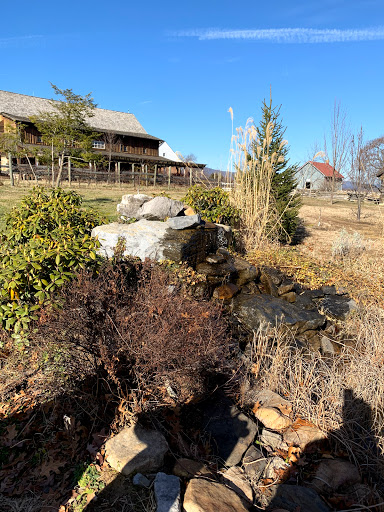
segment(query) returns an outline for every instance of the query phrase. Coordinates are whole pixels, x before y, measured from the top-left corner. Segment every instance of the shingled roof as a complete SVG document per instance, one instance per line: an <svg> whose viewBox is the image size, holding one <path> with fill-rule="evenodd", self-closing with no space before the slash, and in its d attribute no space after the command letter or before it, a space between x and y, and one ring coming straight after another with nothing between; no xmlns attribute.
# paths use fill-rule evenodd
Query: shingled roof
<svg viewBox="0 0 384 512"><path fill-rule="evenodd" d="M93 117L89 119L89 123L93 129L105 132L110 131L114 133L161 140L148 134L133 114L122 112L96 108ZM51 100L44 98L26 95L0 90L0 113L13 119L24 121L28 121L31 116L37 116L41 112L45 112L52 111Z"/></svg>

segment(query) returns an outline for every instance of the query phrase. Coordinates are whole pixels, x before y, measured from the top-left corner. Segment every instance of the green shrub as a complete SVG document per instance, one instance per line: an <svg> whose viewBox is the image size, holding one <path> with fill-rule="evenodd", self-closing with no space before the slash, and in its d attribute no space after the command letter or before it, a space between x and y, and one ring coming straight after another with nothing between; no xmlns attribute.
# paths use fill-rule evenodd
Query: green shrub
<svg viewBox="0 0 384 512"><path fill-rule="evenodd" d="M235 226L239 219L239 211L230 202L229 194L219 187L216 187L212 189L206 189L199 185L195 185L189 188L187 194L182 200L200 214L207 221Z"/></svg>
<svg viewBox="0 0 384 512"><path fill-rule="evenodd" d="M54 299L57 289L72 278L78 270L99 264L96 252L99 243L90 237L91 229L102 221L98 214L81 208L82 199L78 194L60 189L48 190L37 186L30 194L23 199L18 207L13 208L6 221L6 228L0 236L0 322L6 330L13 330L16 338L28 329L28 324L37 318L35 313L41 306L49 303Z"/></svg>

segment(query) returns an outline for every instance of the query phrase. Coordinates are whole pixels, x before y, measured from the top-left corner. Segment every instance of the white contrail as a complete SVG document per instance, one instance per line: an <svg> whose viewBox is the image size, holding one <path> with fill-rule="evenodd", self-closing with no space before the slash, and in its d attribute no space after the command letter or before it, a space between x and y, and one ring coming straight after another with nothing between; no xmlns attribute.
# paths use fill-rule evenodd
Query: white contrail
<svg viewBox="0 0 384 512"><path fill-rule="evenodd" d="M3 38L0 38L0 48L7 48L16 46L24 46L35 45L43 39L43 35L27 35L25 36L19 36Z"/></svg>
<svg viewBox="0 0 384 512"><path fill-rule="evenodd" d="M173 35L180 37L195 37L201 40L215 40L222 39L264 41L276 43L297 43L301 44L306 43L316 44L317 43L354 42L384 40L384 27L374 27L376 28L358 29L319 29L297 28L266 29L246 30L234 30L214 29L190 30L174 32Z"/></svg>

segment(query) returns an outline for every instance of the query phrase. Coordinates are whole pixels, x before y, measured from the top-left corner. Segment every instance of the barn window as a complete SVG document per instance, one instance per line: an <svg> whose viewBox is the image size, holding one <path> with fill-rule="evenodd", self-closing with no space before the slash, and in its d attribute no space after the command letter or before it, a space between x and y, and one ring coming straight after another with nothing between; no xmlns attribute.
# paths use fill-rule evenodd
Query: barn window
<svg viewBox="0 0 384 512"><path fill-rule="evenodd" d="M105 142L103 141L98 140L94 140L92 146L95 149L105 149Z"/></svg>

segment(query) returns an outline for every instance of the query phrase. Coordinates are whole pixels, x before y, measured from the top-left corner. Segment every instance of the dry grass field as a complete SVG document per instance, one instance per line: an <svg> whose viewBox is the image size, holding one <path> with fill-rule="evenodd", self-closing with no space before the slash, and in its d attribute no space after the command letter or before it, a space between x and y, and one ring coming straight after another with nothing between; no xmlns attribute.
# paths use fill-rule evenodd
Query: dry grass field
<svg viewBox="0 0 384 512"><path fill-rule="evenodd" d="M304 246L321 252L325 251L325 258L329 254L333 242L343 228L350 233L358 232L363 238L370 242L371 250L382 245L384 230L384 204L378 205L364 202L362 211L361 220L357 222L357 203L344 200L340 200L331 205L329 200L317 198L304 198L302 207L300 211L300 216L309 235L304 241Z"/></svg>
<svg viewBox="0 0 384 512"><path fill-rule="evenodd" d="M188 187L177 187L173 186L169 189L166 187L147 187L143 186L139 189L135 188L131 185L123 185L120 187L98 184L96 187L94 184L88 185L82 183L81 187L76 186L71 188L84 197L83 205L91 207L95 209L105 217L108 221L114 221L117 215L116 206L121 200L122 195L127 194L142 193L150 195L165 193L174 199L181 199L186 193ZM10 211L33 186L33 183L19 184L13 188L6 182L0 182L0 230L5 226L5 217ZM69 189L67 188L64 183L64 188Z"/></svg>
<svg viewBox="0 0 384 512"><path fill-rule="evenodd" d="M344 200L340 200L331 205L329 199L304 197L300 215L303 225L303 235L296 246L284 247L271 246L259 248L250 254L249 259L256 265L276 266L298 281L312 288L327 284L333 284L349 290L357 301L384 305L384 261L382 256L384 247L384 206L364 202L360 222L356 219L357 203ZM343 255L337 255L334 251L335 246L339 248L345 244L345 235L351 239L351 248Z"/></svg>

